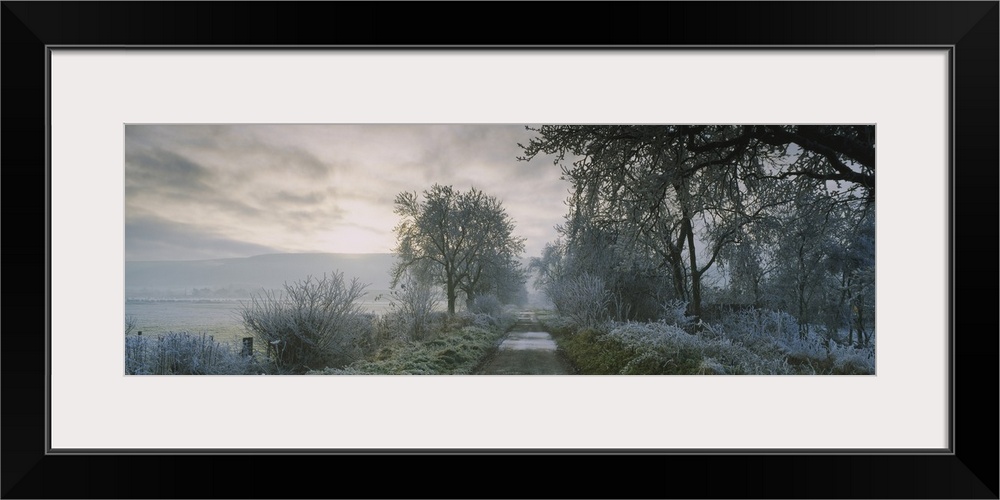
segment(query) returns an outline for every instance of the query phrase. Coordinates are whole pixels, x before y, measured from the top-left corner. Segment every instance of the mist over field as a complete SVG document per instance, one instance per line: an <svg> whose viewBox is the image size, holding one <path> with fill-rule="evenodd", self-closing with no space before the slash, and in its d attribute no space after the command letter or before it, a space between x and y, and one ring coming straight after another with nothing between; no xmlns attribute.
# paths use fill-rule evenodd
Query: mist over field
<svg viewBox="0 0 1000 500"><path fill-rule="evenodd" d="M285 283L340 270L349 278L357 277L362 283L369 284L370 290L387 290L390 286L390 271L394 258L393 254L329 254L312 253L308 254L273 254L239 258L175 261L125 261L125 287L126 299L145 299L186 297L197 298L245 298L264 289L280 289Z"/></svg>

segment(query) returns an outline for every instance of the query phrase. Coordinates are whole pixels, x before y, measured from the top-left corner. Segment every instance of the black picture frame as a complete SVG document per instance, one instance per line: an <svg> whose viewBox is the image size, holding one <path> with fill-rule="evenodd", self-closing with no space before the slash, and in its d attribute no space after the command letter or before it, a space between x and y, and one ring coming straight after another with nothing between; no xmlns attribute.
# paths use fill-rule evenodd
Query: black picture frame
<svg viewBox="0 0 1000 500"><path fill-rule="evenodd" d="M997 318L993 311L971 306L974 296L995 305L997 240L998 126L1000 2L733 2L558 3L552 16L536 3L457 3L185 2L2 2L3 128L4 206L8 231L2 254L16 272L4 295L5 333L2 337L2 494L4 498L173 497L287 498L322 497L379 497L836 498L998 498ZM275 454L225 453L49 454L47 438L47 298L49 280L47 47L107 47L124 45L158 47L401 46L518 47L752 47L951 47L953 103L951 128L953 132L951 235L952 446L949 453L919 454L702 453L678 454L482 452L440 453ZM511 475L511 468L533 471L530 482ZM307 466L331 470L329 477L311 475ZM383 479L372 482L361 479L371 470ZM470 491L465 484L483 485Z"/></svg>

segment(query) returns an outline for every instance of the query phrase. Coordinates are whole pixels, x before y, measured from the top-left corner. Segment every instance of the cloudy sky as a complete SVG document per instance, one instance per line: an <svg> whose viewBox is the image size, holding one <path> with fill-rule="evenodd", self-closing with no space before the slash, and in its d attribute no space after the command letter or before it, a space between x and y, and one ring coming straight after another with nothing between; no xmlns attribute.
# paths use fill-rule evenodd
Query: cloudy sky
<svg viewBox="0 0 1000 500"><path fill-rule="evenodd" d="M526 143L532 134L521 125L129 125L125 127L125 260L184 260L237 257L286 252L389 253L395 245L393 199L401 191L421 192L439 182L465 191L472 186L500 199L517 224L517 235L527 238L526 256L538 255L545 243L556 239L555 225L563 221L568 184L560 179L560 170L547 157L518 163L519 142Z"/></svg>

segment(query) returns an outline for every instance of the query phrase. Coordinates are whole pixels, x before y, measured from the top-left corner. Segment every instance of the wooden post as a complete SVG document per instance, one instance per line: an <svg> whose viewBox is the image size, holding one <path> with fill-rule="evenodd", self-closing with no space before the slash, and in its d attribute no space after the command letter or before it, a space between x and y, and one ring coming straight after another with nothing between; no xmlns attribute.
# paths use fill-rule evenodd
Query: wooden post
<svg viewBox="0 0 1000 500"><path fill-rule="evenodd" d="M267 347L268 351L268 359L271 359L270 354L273 349L274 353L275 362L280 365L282 360L281 357L282 351L279 351L279 347L282 343L281 339L269 342Z"/></svg>

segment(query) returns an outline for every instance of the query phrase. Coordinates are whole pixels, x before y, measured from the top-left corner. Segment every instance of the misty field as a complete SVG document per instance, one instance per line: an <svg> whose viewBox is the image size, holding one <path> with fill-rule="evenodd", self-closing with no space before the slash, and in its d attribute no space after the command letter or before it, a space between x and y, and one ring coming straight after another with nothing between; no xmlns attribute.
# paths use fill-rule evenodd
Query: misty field
<svg viewBox="0 0 1000 500"><path fill-rule="evenodd" d="M248 335L240 317L241 304L249 299L191 299L129 299L125 304L125 315L134 317L137 322L135 330L129 333L134 334L140 331L145 335L155 336L175 332L205 333L214 336L216 340L237 342ZM375 299L378 295L388 292L374 290L360 302L362 310L374 314L382 314L391 308L388 301Z"/></svg>

